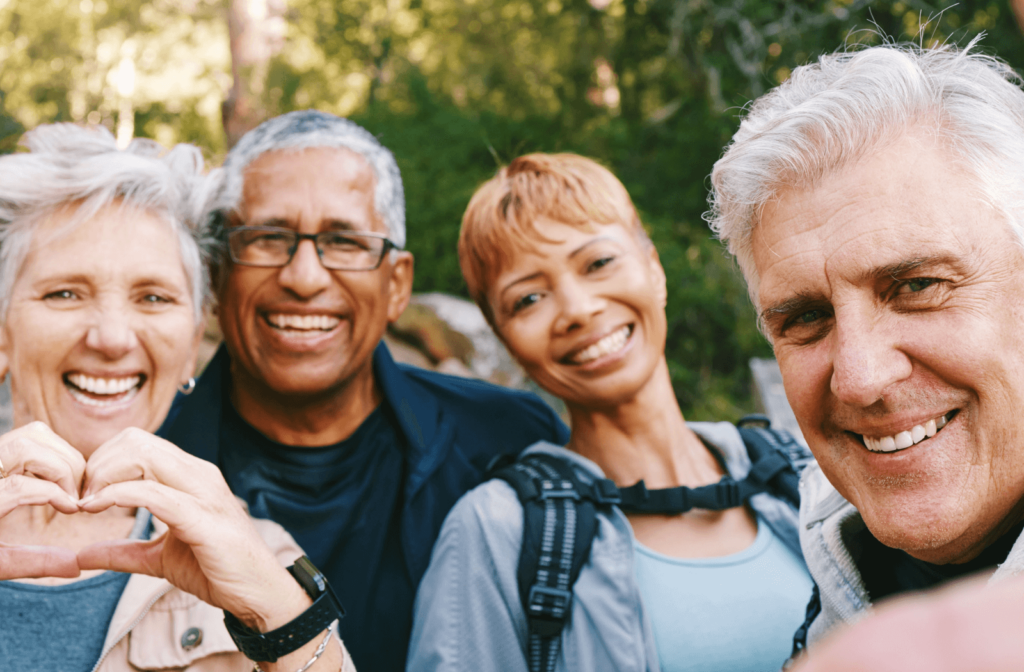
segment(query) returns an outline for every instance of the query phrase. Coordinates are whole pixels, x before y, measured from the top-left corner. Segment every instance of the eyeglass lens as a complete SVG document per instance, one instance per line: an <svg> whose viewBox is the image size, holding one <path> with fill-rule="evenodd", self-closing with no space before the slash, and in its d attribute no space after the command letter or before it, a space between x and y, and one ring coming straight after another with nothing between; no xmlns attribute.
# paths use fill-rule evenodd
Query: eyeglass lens
<svg viewBox="0 0 1024 672"><path fill-rule="evenodd" d="M291 259L298 237L296 232L285 229L260 229L244 227L229 232L229 241L232 257L236 262L250 265L272 267L287 265ZM318 234L315 241L321 261L326 268L357 270L374 268L379 265L386 245L385 239L363 234L345 231L326 231Z"/></svg>

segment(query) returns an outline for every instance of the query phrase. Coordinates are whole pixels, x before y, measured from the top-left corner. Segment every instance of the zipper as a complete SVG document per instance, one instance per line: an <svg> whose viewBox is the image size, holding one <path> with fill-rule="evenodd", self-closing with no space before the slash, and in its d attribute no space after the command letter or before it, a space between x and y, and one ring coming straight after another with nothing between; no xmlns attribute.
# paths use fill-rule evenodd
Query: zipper
<svg viewBox="0 0 1024 672"><path fill-rule="evenodd" d="M138 615L132 622L109 646L104 649L95 665L92 669L92 672L96 672L109 654L111 650L117 646L141 621L148 613L158 600L175 588L169 584L149 600Z"/></svg>

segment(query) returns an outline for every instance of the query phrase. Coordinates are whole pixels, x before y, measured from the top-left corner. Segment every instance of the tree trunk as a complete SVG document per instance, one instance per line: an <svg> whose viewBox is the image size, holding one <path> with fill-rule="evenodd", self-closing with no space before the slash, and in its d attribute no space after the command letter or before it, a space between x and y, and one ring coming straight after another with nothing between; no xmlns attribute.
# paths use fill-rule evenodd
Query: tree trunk
<svg viewBox="0 0 1024 672"><path fill-rule="evenodd" d="M247 132L266 119L268 115L266 103L266 81L272 56L280 50L284 37L284 12L287 0L229 0L228 21L232 67L233 84L227 98L222 105L222 115L228 146L232 146Z"/></svg>
<svg viewBox="0 0 1024 672"><path fill-rule="evenodd" d="M1010 3L1014 14L1017 20L1018 25L1024 33L1024 0L1011 0Z"/></svg>

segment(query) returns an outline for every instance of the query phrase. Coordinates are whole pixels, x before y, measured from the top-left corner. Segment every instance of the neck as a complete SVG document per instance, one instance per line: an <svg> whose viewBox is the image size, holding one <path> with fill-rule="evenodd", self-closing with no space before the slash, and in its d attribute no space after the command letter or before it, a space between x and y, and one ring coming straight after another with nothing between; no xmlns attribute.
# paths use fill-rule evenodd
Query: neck
<svg viewBox="0 0 1024 672"><path fill-rule="evenodd" d="M683 485L694 486L715 482L722 476L722 470L710 452L686 423L673 391L666 361L663 357L650 380L630 399L613 407L601 408L569 406L572 434L568 448L593 461L620 487L633 485L641 479L651 489Z"/></svg>
<svg viewBox="0 0 1024 672"><path fill-rule="evenodd" d="M248 376L242 367L231 366L232 387L230 396L235 409L246 422L272 440L285 445L300 447L311 447L332 445L349 438L381 402L383 396L373 374L372 361L368 360L355 375L330 389L312 394L283 394L268 388L265 384Z"/></svg>

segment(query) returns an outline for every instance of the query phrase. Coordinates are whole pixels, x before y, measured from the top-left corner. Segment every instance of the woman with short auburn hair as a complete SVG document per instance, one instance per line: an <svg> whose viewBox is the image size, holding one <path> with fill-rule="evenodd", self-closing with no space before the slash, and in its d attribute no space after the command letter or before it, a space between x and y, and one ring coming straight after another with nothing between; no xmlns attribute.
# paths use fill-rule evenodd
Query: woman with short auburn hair
<svg viewBox="0 0 1024 672"><path fill-rule="evenodd" d="M3 669L114 672L134 670L249 671L283 672L350 672L353 667L326 622L308 620L283 647L273 637L241 654L235 644L290 625L314 604L300 577L313 573L300 561L288 571L283 567L303 554L288 534L273 522L252 520L228 488L217 467L156 436L177 391L191 392L208 289L197 211L205 181L200 150L184 144L167 151L152 141L136 139L121 151L107 129L58 124L38 127L21 139L27 151L0 157L0 378L9 376L15 428L0 437L0 656Z"/></svg>
<svg viewBox="0 0 1024 672"><path fill-rule="evenodd" d="M754 488L750 455L736 426L730 423L687 423L676 401L665 356L667 287L664 271L625 188L609 171L590 159L570 154L531 154L514 160L475 192L464 217L459 244L460 261L469 291L508 350L541 387L564 401L571 420L572 436L565 448L539 442L525 451L516 462L543 489L550 458L570 466L572 479L592 493L602 480L620 493L622 506L597 504L594 538L577 580L546 591L560 597L566 620L560 630L527 615L522 603L535 597L518 572L524 532L524 507L509 481L494 478L465 495L447 516L417 598L408 670L524 671L528 670L649 671L664 670L714 672L779 669L790 654L793 632L800 626L812 587L798 545L796 507L768 487ZM707 493L734 480L743 496L741 505L720 504L721 510L693 509L683 513L656 512L627 498L627 491Z"/></svg>

